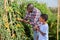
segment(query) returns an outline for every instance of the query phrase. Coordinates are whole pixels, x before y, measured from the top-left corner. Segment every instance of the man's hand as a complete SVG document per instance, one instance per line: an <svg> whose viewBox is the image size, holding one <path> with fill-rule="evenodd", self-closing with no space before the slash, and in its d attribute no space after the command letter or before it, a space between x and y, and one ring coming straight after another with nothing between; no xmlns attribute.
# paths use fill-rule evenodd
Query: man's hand
<svg viewBox="0 0 60 40"><path fill-rule="evenodd" d="M30 22L20 18L15 19L18 21L24 22L30 24Z"/></svg>
<svg viewBox="0 0 60 40"><path fill-rule="evenodd" d="M16 18L17 21L22 21L24 20L20 18Z"/></svg>
<svg viewBox="0 0 60 40"><path fill-rule="evenodd" d="M40 30L40 28L38 26L37 29L38 33Z"/></svg>
<svg viewBox="0 0 60 40"><path fill-rule="evenodd" d="M33 30L37 30L37 26L36 24L34 28L33 26Z"/></svg>

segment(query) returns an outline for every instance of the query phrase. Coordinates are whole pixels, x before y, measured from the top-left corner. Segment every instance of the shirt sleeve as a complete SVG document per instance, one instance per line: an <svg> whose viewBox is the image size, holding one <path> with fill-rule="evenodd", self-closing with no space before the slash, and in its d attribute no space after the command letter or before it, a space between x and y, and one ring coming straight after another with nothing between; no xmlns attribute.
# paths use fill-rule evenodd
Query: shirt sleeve
<svg viewBox="0 0 60 40"><path fill-rule="evenodd" d="M41 14L41 12L39 11L35 13L35 17L33 22L30 22L30 24L35 26L36 25L37 25L38 20Z"/></svg>
<svg viewBox="0 0 60 40"><path fill-rule="evenodd" d="M26 17L25 15L24 20L28 20L28 13L26 13Z"/></svg>
<svg viewBox="0 0 60 40"><path fill-rule="evenodd" d="M34 23L37 24L38 21L41 14L41 12L39 11L35 13L37 14L36 15L34 19Z"/></svg>

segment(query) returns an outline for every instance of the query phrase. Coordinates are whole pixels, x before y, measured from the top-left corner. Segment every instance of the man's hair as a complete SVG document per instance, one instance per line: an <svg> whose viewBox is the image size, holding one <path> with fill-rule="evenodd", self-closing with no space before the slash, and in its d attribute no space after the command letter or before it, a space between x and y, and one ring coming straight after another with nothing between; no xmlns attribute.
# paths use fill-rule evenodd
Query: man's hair
<svg viewBox="0 0 60 40"><path fill-rule="evenodd" d="M33 9L34 7L32 3L30 3L27 5L27 9Z"/></svg>
<svg viewBox="0 0 60 40"><path fill-rule="evenodd" d="M46 22L48 19L48 15L46 14L41 14L41 16L44 20L45 19Z"/></svg>

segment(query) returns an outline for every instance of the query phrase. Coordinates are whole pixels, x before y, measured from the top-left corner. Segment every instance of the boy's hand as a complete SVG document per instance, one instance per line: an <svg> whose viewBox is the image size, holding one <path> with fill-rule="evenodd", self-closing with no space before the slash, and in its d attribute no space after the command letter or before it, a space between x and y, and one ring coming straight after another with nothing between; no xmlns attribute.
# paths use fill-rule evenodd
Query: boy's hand
<svg viewBox="0 0 60 40"><path fill-rule="evenodd" d="M47 33L43 33L38 26L37 31L40 32L44 37L46 34Z"/></svg>
<svg viewBox="0 0 60 40"><path fill-rule="evenodd" d="M45 34L47 33L42 33L43 36L47 35Z"/></svg>

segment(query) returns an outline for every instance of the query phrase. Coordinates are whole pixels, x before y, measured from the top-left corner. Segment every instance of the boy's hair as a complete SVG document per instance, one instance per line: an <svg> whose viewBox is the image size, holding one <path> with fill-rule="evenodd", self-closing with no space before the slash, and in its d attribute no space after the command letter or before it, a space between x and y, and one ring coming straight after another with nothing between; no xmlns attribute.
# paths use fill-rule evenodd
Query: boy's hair
<svg viewBox="0 0 60 40"><path fill-rule="evenodd" d="M46 22L48 19L48 15L46 14L41 14L41 16L44 20L45 19Z"/></svg>

